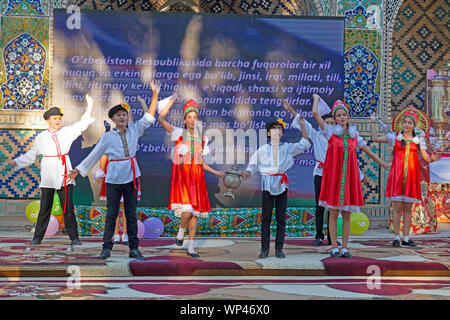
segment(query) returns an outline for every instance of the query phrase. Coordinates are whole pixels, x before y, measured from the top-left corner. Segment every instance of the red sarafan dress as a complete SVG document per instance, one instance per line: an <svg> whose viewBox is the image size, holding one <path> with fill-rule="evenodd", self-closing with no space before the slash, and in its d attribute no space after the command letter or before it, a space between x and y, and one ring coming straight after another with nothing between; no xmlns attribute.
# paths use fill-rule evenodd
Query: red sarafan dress
<svg viewBox="0 0 450 320"><path fill-rule="evenodd" d="M172 170L170 196L168 209L175 211L175 215L180 217L183 212L191 212L196 216L203 218L207 218L211 209L205 179L203 164L203 157L207 141L206 137L201 138L197 138L189 136L183 137L183 129L177 127L172 134L172 140L176 140L172 158Z"/></svg>
<svg viewBox="0 0 450 320"><path fill-rule="evenodd" d="M324 134L328 141L328 147L325 160L322 179L321 192L319 198L319 205L329 209L335 209L352 212L360 212L359 207L364 205L360 175L357 159L356 148L360 148L366 146L365 141L359 136L355 127L349 127L349 135L342 134L343 130L341 126L337 125L333 128L326 124L324 130Z"/></svg>
<svg viewBox="0 0 450 320"><path fill-rule="evenodd" d="M402 136L396 135L394 133L395 137L394 152L393 159L387 182L385 196L389 198L392 201L397 201L414 203L421 201L420 176L420 170L418 154L418 144L422 141L417 137L415 138L417 142L405 140L406 146L402 146ZM394 138L387 136L392 141Z"/></svg>

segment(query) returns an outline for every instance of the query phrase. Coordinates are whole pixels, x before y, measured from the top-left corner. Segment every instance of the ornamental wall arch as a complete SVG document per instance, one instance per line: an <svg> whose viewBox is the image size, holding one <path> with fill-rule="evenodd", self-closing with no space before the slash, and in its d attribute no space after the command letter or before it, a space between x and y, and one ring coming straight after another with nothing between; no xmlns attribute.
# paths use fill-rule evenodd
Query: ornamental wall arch
<svg viewBox="0 0 450 320"><path fill-rule="evenodd" d="M385 0L383 4L384 23L383 34L383 61L381 103L378 115L385 119L389 119L405 106L411 104L423 109L425 101L424 93L426 89L426 69L441 68L449 68L445 64L449 62L450 56L446 49L449 41L450 32L445 27L445 14L440 14L449 11L449 4L445 1L396 0ZM429 33L421 37L417 36L418 45L423 47L418 49L425 53L427 45L432 47L428 57L422 56L407 47L412 48L412 44L407 44L423 25L428 26ZM405 26L403 20L407 17L415 20ZM400 61L399 56L405 57L404 61ZM407 69L408 64L414 70ZM438 40L432 43L434 37Z"/></svg>

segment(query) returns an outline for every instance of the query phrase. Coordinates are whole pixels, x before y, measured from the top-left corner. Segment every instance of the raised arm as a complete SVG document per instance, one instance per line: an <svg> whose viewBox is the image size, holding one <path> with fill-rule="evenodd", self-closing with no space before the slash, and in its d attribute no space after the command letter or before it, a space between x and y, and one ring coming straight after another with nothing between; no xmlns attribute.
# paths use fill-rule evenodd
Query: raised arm
<svg viewBox="0 0 450 320"><path fill-rule="evenodd" d="M161 85L159 81L153 81L152 79L151 83L152 93L152 99L150 105L150 106L147 112L154 117L156 112L157 105L159 93L160 91Z"/></svg>
<svg viewBox="0 0 450 320"><path fill-rule="evenodd" d="M138 96L137 99L139 102L141 106L141 108L145 111L143 112L147 112L149 111L149 107L146 104L145 99L140 96Z"/></svg>
<svg viewBox="0 0 450 320"><path fill-rule="evenodd" d="M90 118L92 117L93 105L93 98L88 94L86 94L87 108L84 115Z"/></svg>
<svg viewBox="0 0 450 320"><path fill-rule="evenodd" d="M313 94L313 104L312 111L313 115L319 126L323 131L325 123L325 122L321 116L319 114L318 109L318 105L320 100L320 96L316 94Z"/></svg>
<svg viewBox="0 0 450 320"><path fill-rule="evenodd" d="M373 142L380 143L388 143L389 141L388 137L385 135L379 136L377 135L375 130L375 126L377 122L377 115L374 113L372 113L371 117L370 115L371 123L371 138Z"/></svg>
<svg viewBox="0 0 450 320"><path fill-rule="evenodd" d="M165 118L173 105L176 101L178 98L178 96L176 92L173 92L175 93L171 96L170 100L167 105L161 112L158 117L158 121L165 130L169 133L173 132L173 128L171 124L165 120Z"/></svg>
<svg viewBox="0 0 450 320"><path fill-rule="evenodd" d="M301 116L300 117L298 120L299 123L301 128L303 138L309 140L308 131L307 133L305 117Z"/></svg>
<svg viewBox="0 0 450 320"><path fill-rule="evenodd" d="M292 117L296 118L297 113L293 108L288 102L286 99L282 99L281 102L282 106L288 111L291 113Z"/></svg>

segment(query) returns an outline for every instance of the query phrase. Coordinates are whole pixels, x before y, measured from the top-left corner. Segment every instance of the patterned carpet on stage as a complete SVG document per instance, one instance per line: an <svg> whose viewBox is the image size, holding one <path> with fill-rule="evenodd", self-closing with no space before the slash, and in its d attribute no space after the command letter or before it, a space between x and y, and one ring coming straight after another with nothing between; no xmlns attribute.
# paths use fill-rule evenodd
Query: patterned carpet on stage
<svg viewBox="0 0 450 320"><path fill-rule="evenodd" d="M434 237L416 239L417 248L392 248L390 239L373 239L353 236L348 248L353 255L352 259L329 257L329 246L311 247L313 239L295 238L286 239L284 250L287 258L279 259L274 256L273 243L269 257L265 259L258 259L260 244L258 238L209 238L197 240L196 245L201 258L196 260L187 255L185 247L176 247L173 238L140 239L140 250L147 259L140 261L128 258L128 247L122 244L115 245L111 257L105 261L97 258L101 250L101 237L82 237L82 245L70 250L70 241L64 236L58 235L44 240L41 245L30 247L29 242L31 238L10 238L0 237L0 299L157 299L307 299L371 299L375 298L392 299L448 299L450 295L450 239ZM74 267L81 280L75 288L67 285ZM378 283L373 284L373 275L380 276Z"/></svg>
<svg viewBox="0 0 450 320"><path fill-rule="evenodd" d="M258 259L260 243L258 238L217 238L197 239L196 246L201 258L196 260L186 254L186 241L183 247L177 247L172 238L148 239L140 239L140 250L147 259L139 261L128 258L128 246L121 244L115 245L111 257L106 261L97 258L101 250L102 242L100 237L84 237L82 246L75 246L71 252L70 242L67 238L59 236L43 240L42 245L30 246L29 239L0 238L0 276L9 276L58 275L66 275L67 267L73 265L79 266L81 275L86 277L97 276L232 276L262 275L283 276L289 275L296 276L318 275L329 276L361 276L368 275L369 266L377 266L380 276L450 276L450 238L432 238L416 239L417 247L413 248L406 247L392 248L390 239L383 240L353 237L349 245L349 249L353 255L352 259L329 257L329 246L311 246L313 239L286 239L284 250L287 258L279 259L274 256L273 243L269 257L265 259Z"/></svg>

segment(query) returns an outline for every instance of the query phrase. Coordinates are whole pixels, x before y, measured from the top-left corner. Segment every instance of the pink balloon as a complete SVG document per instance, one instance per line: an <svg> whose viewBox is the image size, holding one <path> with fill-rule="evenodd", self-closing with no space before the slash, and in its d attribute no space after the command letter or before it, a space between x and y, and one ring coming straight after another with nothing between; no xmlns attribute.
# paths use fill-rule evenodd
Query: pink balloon
<svg viewBox="0 0 450 320"><path fill-rule="evenodd" d="M137 236L138 238L142 238L144 234L145 230L145 227L143 223L139 220L137 222L138 228L138 232Z"/></svg>
<svg viewBox="0 0 450 320"><path fill-rule="evenodd" d="M53 236L57 232L59 228L59 224L58 220L55 216L51 215L50 218L50 220L46 231L44 237L45 238Z"/></svg>

